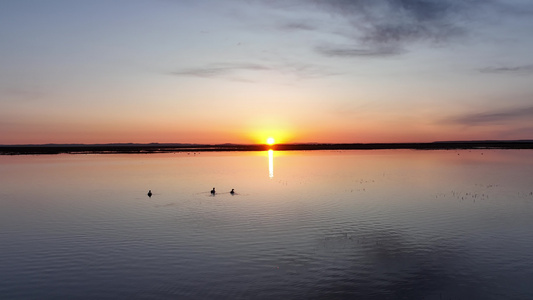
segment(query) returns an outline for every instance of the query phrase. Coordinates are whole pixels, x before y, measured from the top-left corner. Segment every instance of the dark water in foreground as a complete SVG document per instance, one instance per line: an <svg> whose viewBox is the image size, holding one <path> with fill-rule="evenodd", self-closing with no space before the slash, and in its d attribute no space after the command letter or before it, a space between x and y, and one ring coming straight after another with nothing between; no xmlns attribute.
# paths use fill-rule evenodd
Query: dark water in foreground
<svg viewBox="0 0 533 300"><path fill-rule="evenodd" d="M127 155L0 156L0 299L397 299L533 299L533 150L393 151L277 152L227 153ZM213 197L209 192L214 186L219 193ZM150 188L154 194L150 199L146 194ZM235 187L236 195L228 194Z"/></svg>

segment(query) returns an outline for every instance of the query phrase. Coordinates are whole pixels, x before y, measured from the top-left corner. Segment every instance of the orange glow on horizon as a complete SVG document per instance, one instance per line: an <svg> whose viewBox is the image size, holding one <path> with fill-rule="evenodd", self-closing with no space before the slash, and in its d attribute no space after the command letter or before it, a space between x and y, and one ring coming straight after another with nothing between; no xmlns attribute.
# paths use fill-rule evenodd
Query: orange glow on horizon
<svg viewBox="0 0 533 300"><path fill-rule="evenodd" d="M256 144L262 144L271 145L283 143L288 143L292 142L292 134L287 131L280 129L261 129L257 130L252 130L247 134L247 138L251 139Z"/></svg>

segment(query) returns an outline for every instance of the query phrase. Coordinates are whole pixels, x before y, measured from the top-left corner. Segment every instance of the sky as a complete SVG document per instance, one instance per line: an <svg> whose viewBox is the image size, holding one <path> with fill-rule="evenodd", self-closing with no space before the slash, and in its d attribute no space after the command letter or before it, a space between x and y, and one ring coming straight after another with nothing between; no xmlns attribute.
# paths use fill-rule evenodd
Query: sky
<svg viewBox="0 0 533 300"><path fill-rule="evenodd" d="M149 0L0 0L0 144L89 143L264 143L269 136L281 143L315 142L324 143L423 142L454 140L533 139L533 2L528 0Z"/></svg>

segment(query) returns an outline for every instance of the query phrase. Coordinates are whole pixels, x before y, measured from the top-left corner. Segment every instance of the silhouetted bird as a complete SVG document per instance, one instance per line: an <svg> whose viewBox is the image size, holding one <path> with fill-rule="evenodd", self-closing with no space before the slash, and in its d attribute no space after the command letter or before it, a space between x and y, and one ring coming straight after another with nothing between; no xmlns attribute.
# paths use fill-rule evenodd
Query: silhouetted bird
<svg viewBox="0 0 533 300"><path fill-rule="evenodd" d="M215 193L215 189L214 187L211 191L211 194L214 195Z"/></svg>
<svg viewBox="0 0 533 300"><path fill-rule="evenodd" d="M232 196L235 192L233 188L230 192L231 195L232 193Z"/></svg>
<svg viewBox="0 0 533 300"><path fill-rule="evenodd" d="M152 193L150 189L149 192L147 194L150 198L152 195Z"/></svg>

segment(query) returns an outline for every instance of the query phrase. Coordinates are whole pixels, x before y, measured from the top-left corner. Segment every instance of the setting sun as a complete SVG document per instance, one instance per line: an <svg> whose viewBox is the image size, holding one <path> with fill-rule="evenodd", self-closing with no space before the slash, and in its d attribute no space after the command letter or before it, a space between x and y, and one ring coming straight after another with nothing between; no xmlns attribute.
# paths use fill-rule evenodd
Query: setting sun
<svg viewBox="0 0 533 300"><path fill-rule="evenodd" d="M275 141L274 138L270 137L267 139L267 144L272 145L276 142Z"/></svg>

